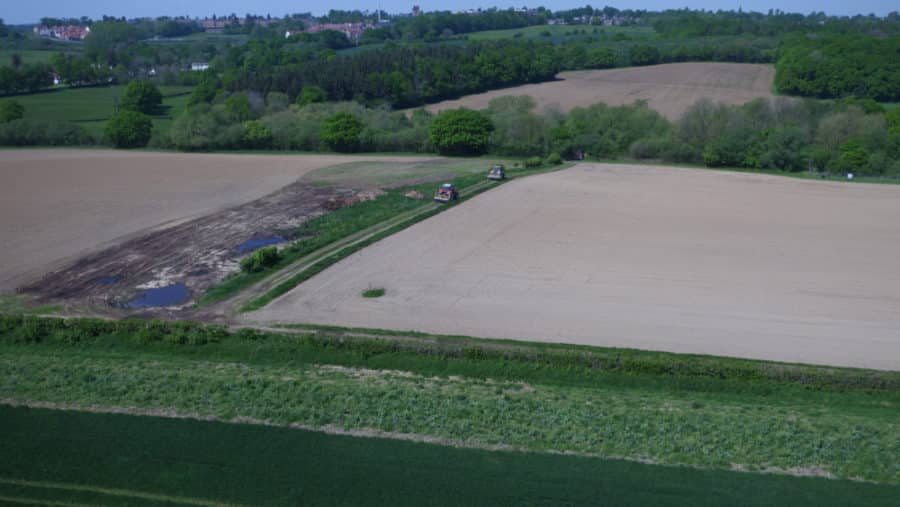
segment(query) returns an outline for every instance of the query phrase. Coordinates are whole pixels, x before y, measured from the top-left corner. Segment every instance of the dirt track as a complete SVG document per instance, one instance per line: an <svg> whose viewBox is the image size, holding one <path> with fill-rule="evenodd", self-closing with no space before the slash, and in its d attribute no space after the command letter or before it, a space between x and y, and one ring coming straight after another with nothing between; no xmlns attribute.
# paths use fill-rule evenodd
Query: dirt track
<svg viewBox="0 0 900 507"><path fill-rule="evenodd" d="M614 106L630 104L639 99L647 100L650 107L672 120L677 119L690 106L702 98L729 104L741 104L759 97L772 97L771 88L774 77L774 69L771 65L719 63L680 63L651 66L604 70L564 72L558 76L563 80L496 90L430 105L426 109L433 112L451 108L466 107L474 109L485 109L492 98L508 95L530 95L535 99L538 111L549 106L557 106L564 111L601 102Z"/></svg>
<svg viewBox="0 0 900 507"><path fill-rule="evenodd" d="M89 252L93 252L149 229L203 215L261 197L294 181L309 171L328 165L371 159L383 160L387 158L371 156L184 154L88 150L0 150L0 233L4 246L0 253L0 292L11 290Z"/></svg>
<svg viewBox="0 0 900 507"><path fill-rule="evenodd" d="M900 370L900 271L897 267L900 238L900 186L834 183L735 173L656 167L583 164L567 171L517 180L361 251L301 285L247 319L264 322L302 322L637 348ZM360 291L383 285L388 293L380 299L362 299Z"/></svg>

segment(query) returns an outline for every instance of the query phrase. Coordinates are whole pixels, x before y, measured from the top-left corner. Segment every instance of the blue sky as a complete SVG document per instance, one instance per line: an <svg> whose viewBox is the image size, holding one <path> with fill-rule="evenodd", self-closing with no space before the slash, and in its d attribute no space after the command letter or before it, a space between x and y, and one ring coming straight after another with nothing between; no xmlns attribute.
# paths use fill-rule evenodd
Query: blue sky
<svg viewBox="0 0 900 507"><path fill-rule="evenodd" d="M316 2L284 0L193 0L189 2L182 0L159 0L136 2L124 2L120 0L39 0L32 2L3 0L4 6L0 11L0 15L8 24L36 22L42 17L78 17L85 15L96 19L103 15L134 17L170 15L204 16L214 13L220 15L234 13L241 15L248 13L279 16L289 13L310 11L319 14L330 9L347 9L376 10L379 0L371 0L368 4L355 0L332 0L328 2ZM688 7L695 9L742 9L765 12L771 9L804 13L820 11L835 15L869 14L884 15L891 11L900 11L897 1L873 0L797 0L791 1L753 0L645 0L640 2L609 3L615 7L654 10ZM563 0L525 3L521 0L498 0L483 2L476 0L380 0L380 7L389 12L408 12L416 2L425 10L456 10L481 7L539 6L543 5L551 9L564 9L589 4L599 8L607 3Z"/></svg>

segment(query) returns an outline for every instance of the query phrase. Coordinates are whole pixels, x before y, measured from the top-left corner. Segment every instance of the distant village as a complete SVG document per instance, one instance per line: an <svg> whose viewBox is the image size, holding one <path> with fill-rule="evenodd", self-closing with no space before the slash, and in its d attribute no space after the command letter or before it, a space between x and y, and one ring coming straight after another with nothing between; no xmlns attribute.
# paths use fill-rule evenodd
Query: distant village
<svg viewBox="0 0 900 507"><path fill-rule="evenodd" d="M408 14L393 14L382 18L381 13L373 14L365 12L375 18L371 21L336 23L324 23L311 16L302 18L303 29L296 28L285 30L285 39L300 33L316 33L329 30L343 33L350 41L358 41L365 30L391 25L393 19L401 17L418 16L424 13L418 5L414 5ZM172 18L175 22L196 23L203 32L212 33L225 33L227 29L252 24L265 27L276 25L285 21L296 21L295 17L248 16L240 17L233 14L227 16L199 18L180 17ZM91 33L90 27L87 23L53 26L39 25L33 26L33 33L41 37L64 41L82 41ZM614 26L626 24L630 21L625 15L602 15L581 16L570 19L555 18L546 20L548 25L587 24L603 26ZM540 14L540 10L523 7L508 9L516 12L536 16ZM476 15L482 13L483 9L468 9L454 12L458 14Z"/></svg>

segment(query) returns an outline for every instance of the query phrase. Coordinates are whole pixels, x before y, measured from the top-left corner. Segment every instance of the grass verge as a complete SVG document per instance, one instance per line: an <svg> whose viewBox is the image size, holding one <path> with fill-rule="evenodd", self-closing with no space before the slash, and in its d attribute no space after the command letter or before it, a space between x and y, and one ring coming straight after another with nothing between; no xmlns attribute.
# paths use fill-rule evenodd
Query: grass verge
<svg viewBox="0 0 900 507"><path fill-rule="evenodd" d="M898 493L896 487L828 480L656 466L624 461L588 459L571 456L493 452L452 448L392 440L338 436L292 429L201 421L0 407L0 429L6 437L0 441L0 500L13 502L151 505L167 502L191 505L583 505L603 502L612 505L767 505L890 505Z"/></svg>
<svg viewBox="0 0 900 507"><path fill-rule="evenodd" d="M473 340L461 347L426 342L263 333L247 329L232 333L218 327L187 323L70 320L8 317L0 321L0 397L8 402L41 402L75 408L112 407L209 417L227 421L249 419L273 424L422 435L462 447L573 453L723 469L738 467L750 470L822 475L900 484L896 456L900 455L898 373L788 365L744 360L611 349L567 348L507 350Z"/></svg>

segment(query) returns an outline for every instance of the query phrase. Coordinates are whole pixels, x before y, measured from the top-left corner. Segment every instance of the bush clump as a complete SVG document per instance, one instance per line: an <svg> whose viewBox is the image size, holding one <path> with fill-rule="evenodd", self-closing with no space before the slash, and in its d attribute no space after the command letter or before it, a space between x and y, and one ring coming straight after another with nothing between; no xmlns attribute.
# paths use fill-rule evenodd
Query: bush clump
<svg viewBox="0 0 900 507"><path fill-rule="evenodd" d="M543 160L539 157L535 156L536 157L531 157L525 160L524 165L527 168L535 168L539 167L543 164Z"/></svg>
<svg viewBox="0 0 900 507"><path fill-rule="evenodd" d="M547 165L551 165L552 166L561 164L563 160L559 153L554 152L547 156L546 160L545 161Z"/></svg>
<svg viewBox="0 0 900 507"><path fill-rule="evenodd" d="M139 148L147 145L152 135L153 126L150 118L146 115L139 112L128 110L124 110L115 114L107 123L104 129L104 136L117 148Z"/></svg>
<svg viewBox="0 0 900 507"><path fill-rule="evenodd" d="M241 269L246 272L259 272L272 267L278 263L281 259L281 255L277 248L273 246L269 246L257 250L240 261Z"/></svg>

